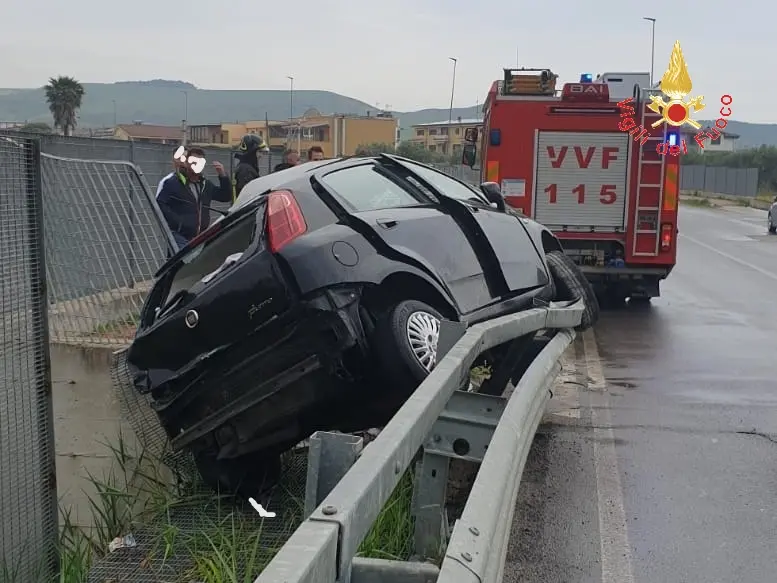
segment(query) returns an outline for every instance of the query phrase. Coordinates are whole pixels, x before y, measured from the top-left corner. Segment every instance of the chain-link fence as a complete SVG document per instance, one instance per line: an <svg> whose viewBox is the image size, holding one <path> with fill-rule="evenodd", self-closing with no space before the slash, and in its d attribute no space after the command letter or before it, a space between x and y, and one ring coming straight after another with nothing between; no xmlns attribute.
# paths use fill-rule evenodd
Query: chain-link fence
<svg viewBox="0 0 777 583"><path fill-rule="evenodd" d="M56 485L54 465L53 418L51 400L51 380L46 311L46 296L39 144L37 140L26 137L0 136L0 315L2 326L2 345L0 349L0 530L0 582L34 583L50 580L54 572L57 535Z"/></svg>
<svg viewBox="0 0 777 583"><path fill-rule="evenodd" d="M133 336L143 299L155 272L164 261L170 245L169 233L148 186L136 167L130 162L81 160L42 154L42 173L51 327L52 338L61 341L81 341L124 344Z"/></svg>

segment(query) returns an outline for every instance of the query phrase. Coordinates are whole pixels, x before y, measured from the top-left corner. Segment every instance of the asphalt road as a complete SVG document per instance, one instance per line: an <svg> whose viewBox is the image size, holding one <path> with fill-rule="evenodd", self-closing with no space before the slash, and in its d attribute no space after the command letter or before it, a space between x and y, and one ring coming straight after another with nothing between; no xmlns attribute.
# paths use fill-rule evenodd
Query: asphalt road
<svg viewBox="0 0 777 583"><path fill-rule="evenodd" d="M582 334L565 364L563 375L529 458L514 522L504 581L527 583L761 583L777 580L777 260L777 236L766 236L765 211L737 208L714 210L685 207L681 209L678 265L662 287L662 296L647 307L628 307L605 313L595 331Z"/></svg>

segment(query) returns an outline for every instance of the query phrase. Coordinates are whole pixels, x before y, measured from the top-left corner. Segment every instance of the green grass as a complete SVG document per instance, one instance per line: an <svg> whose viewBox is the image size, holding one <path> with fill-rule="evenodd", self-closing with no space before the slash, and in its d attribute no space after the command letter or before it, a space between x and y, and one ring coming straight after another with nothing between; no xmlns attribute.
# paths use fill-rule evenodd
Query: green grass
<svg viewBox="0 0 777 583"><path fill-rule="evenodd" d="M687 206L711 208L715 206L706 198L697 198L693 198L681 199L681 203Z"/></svg>
<svg viewBox="0 0 777 583"><path fill-rule="evenodd" d="M140 318L138 313L129 313L124 316L111 321L99 324L94 327L94 333L100 335L115 333L123 330L127 328L137 328Z"/></svg>
<svg viewBox="0 0 777 583"><path fill-rule="evenodd" d="M60 575L52 580L38 579L35 583L86 583L91 566L110 554L109 545L113 539L133 533L138 541L138 533L150 533L152 542L143 546L145 554L141 567L166 575L159 579L171 583L252 583L301 521L305 501L292 499L292 508L272 519L258 519L234 507L232 500L202 491L188 483L172 486L160 470L161 464L144 453L130 451L124 439L120 435L115 444L106 444L113 459L112 468L102 476L84 475L94 491L88 498L93 529L76 527L68 508L60 508L65 522L60 531L59 549ZM403 476L358 551L359 556L407 561L411 553L414 522L411 513L413 474L410 469ZM13 568L0 564L0 583L33 583L21 579ZM198 528L183 530L175 518L186 511ZM263 527L272 521L273 535L266 535ZM189 566L180 573L181 557Z"/></svg>

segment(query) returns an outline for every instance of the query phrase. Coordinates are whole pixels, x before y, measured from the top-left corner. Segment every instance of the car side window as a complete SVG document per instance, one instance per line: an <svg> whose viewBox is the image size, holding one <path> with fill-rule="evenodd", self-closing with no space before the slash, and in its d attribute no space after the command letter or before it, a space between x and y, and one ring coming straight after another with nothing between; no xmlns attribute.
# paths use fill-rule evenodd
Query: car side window
<svg viewBox="0 0 777 583"><path fill-rule="evenodd" d="M425 203L413 196L410 192L377 171L375 164L366 164L335 171L327 174L320 179L321 183L333 192L337 199L351 212L360 212L390 208L421 205Z"/></svg>
<svg viewBox="0 0 777 583"><path fill-rule="evenodd" d="M442 173L414 163L403 161L406 164L411 167L411 170L434 187L447 196L456 199L469 202L478 202L484 205L489 204L478 191Z"/></svg>

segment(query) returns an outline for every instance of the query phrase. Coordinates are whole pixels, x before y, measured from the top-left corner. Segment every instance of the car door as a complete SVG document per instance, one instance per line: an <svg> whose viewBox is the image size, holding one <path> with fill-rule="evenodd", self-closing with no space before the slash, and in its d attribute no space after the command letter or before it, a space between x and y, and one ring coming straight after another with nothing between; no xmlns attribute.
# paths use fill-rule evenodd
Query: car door
<svg viewBox="0 0 777 583"><path fill-rule="evenodd" d="M462 313L469 313L491 302L493 298L481 261L466 233L461 229L452 216L419 192L414 192L411 185L404 186L374 163L370 162L332 171L317 178L326 189L331 192L350 215L364 222L394 251L421 263L434 272L448 288Z"/></svg>
<svg viewBox="0 0 777 583"><path fill-rule="evenodd" d="M501 268L509 294L548 284L549 279L543 260L526 230L518 217L492 207L479 191L443 173L426 166L405 160L393 158L395 162L417 175L438 193L453 200L466 207L475 219L475 223L490 244Z"/></svg>

